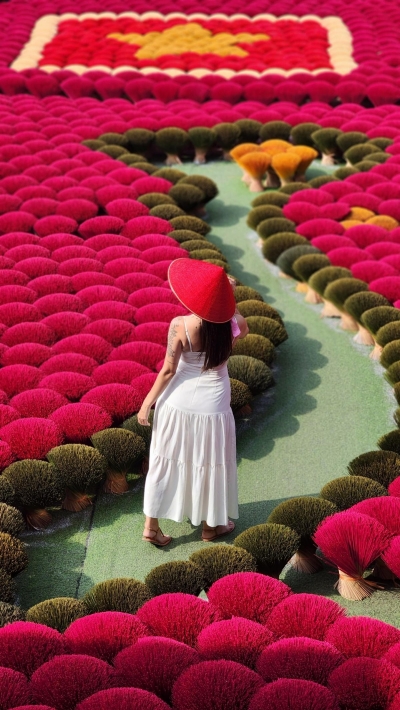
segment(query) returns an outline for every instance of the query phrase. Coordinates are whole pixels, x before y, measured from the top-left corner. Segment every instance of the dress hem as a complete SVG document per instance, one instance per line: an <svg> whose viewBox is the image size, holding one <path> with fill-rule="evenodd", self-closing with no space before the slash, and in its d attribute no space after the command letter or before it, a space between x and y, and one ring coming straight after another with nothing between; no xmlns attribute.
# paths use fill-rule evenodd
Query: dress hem
<svg viewBox="0 0 400 710"><path fill-rule="evenodd" d="M180 518L178 520L178 516L175 517L164 515L161 513L154 515L143 510L143 514L148 517L159 519L168 520L172 520L173 522L180 523L184 522L185 518L188 518L189 522L195 527L198 527L203 522L204 522L211 527L216 527L220 525L227 525L229 519L239 520L239 514L232 514L228 513L228 518L224 522L210 523L206 520L205 521L201 520L198 522L193 522L189 515L185 514Z"/></svg>

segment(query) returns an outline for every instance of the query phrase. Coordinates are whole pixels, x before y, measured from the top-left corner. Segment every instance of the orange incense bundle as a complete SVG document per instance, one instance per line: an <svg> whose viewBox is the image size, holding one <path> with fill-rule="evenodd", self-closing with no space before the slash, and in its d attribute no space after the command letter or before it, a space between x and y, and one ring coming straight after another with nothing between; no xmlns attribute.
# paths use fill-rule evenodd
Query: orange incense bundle
<svg viewBox="0 0 400 710"><path fill-rule="evenodd" d="M359 225L361 225L364 223L360 220L356 219L346 219L340 222L344 228L346 230Z"/></svg>
<svg viewBox="0 0 400 710"><path fill-rule="evenodd" d="M347 218L347 219L360 221L365 222L370 219L377 215L373 211L363 207L353 206Z"/></svg>
<svg viewBox="0 0 400 710"><path fill-rule="evenodd" d="M237 161L250 177L249 188L250 192L259 192L263 190L263 186L261 182L271 162L271 157L267 154L260 151L245 154Z"/></svg>
<svg viewBox="0 0 400 710"><path fill-rule="evenodd" d="M237 163L239 158L240 158L247 153L252 152L258 151L260 148L260 146L254 143L243 143L234 147L229 154Z"/></svg>
<svg viewBox="0 0 400 710"><path fill-rule="evenodd" d="M306 171L310 165L318 156L318 152L314 149L308 146L298 145L300 146L290 146L288 150L289 153L297 155L300 159L300 162L297 168L296 175L295 177L296 181L306 181Z"/></svg>
<svg viewBox="0 0 400 710"><path fill-rule="evenodd" d="M366 219L366 224L371 224L385 229L389 232L399 226L399 222L391 216L385 215L377 215L367 220Z"/></svg>
<svg viewBox="0 0 400 710"><path fill-rule="evenodd" d="M248 153L255 152L259 151L259 145L252 143L243 143L234 147L229 153L232 158L235 162L239 163L240 158ZM244 171L242 179L246 184L250 184L251 178L243 167Z"/></svg>
<svg viewBox="0 0 400 710"><path fill-rule="evenodd" d="M280 139L271 139L261 143L259 147L262 151L266 152L272 156L281 153L285 152L292 147L290 143L284 140Z"/></svg>
<svg viewBox="0 0 400 710"><path fill-rule="evenodd" d="M275 172L279 176L282 186L294 181L294 177L301 162L301 158L294 153L285 152L287 153L282 153L272 156L271 165Z"/></svg>
<svg viewBox="0 0 400 710"><path fill-rule="evenodd" d="M284 140L280 139L269 139L260 144L260 149L265 152L272 157L273 156L284 153L291 147L290 143ZM267 176L266 187L271 187L275 188L280 187L281 183L278 176L271 166L270 167L267 172Z"/></svg>

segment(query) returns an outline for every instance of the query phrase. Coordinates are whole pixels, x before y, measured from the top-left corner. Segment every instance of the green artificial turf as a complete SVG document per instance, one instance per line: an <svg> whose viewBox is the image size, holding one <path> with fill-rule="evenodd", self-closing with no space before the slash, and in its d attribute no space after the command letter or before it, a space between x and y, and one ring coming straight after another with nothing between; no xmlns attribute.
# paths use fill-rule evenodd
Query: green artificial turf
<svg viewBox="0 0 400 710"><path fill-rule="evenodd" d="M295 282L278 277L278 270L263 259L257 243L257 235L245 225L252 197L240 179L240 171L235 164L216 162L205 166L184 165L182 169L191 174L204 174L217 181L221 194L208 205L208 219L213 230L208 238L221 248L229 261L232 273L244 284L256 288L268 302L280 310L290 337L279 347L274 371L276 386L254 400L253 415L238 421L238 458L240 515L235 532L227 541L249 526L265 522L270 512L277 504L291 496L316 495L325 483L346 473L346 465L355 456L375 448L378 437L394 427L392 415L396 405L391 389L382 376L382 367L368 358L369 348L355 345L350 334L340 330L336 319L320 320L321 307L304 304L304 295L295 291ZM173 536L173 543L163 550L141 541L143 480L133 482L130 492L120 497L99 494L93 509L82 514L56 513L53 527L41 533L27 533L22 537L28 545L29 566L17 579L21 605L26 608L46 598L62 595L81 596L94 584L110 577L129 576L142 580L154 566L172 560L187 559L190 554L204 545L200 540L200 530L189 523L160 522L164 532ZM281 577L296 591L324 594L347 606L350 614L369 615L400 626L399 591L377 592L361 603L344 601L333 588L337 577L328 572L311 575L299 574L288 568Z"/></svg>

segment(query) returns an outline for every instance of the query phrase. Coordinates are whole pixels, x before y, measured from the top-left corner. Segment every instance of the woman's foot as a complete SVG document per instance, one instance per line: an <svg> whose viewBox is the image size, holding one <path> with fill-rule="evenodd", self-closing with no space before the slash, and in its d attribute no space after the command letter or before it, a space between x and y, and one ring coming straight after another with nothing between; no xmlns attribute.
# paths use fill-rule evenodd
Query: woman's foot
<svg viewBox="0 0 400 710"><path fill-rule="evenodd" d="M235 523L229 519L227 525L220 525L213 528L203 524L202 535L202 540L207 542L215 540L215 539L231 533L235 528Z"/></svg>
<svg viewBox="0 0 400 710"><path fill-rule="evenodd" d="M167 545L171 542L172 538L173 537L164 535L162 531L159 527L155 529L145 527L143 533L142 540L150 543L156 546L163 547Z"/></svg>

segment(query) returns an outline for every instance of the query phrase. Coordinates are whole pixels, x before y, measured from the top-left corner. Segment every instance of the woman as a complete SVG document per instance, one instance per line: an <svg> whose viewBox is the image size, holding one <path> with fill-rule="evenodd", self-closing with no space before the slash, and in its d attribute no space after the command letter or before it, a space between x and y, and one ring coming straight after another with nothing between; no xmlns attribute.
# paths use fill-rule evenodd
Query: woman
<svg viewBox="0 0 400 710"><path fill-rule="evenodd" d="M247 335L248 329L245 319L237 313L234 295L234 282L230 281L221 267L204 262L184 258L173 261L167 274L172 291L192 315L173 319L169 329L167 351L164 363L151 390L145 399L137 416L140 424L149 426L148 418L151 407L157 401L153 424L149 469L145 483L144 510L146 517L143 540L158 546L168 545L172 538L163 534L159 527L158 517L168 518L180 523L186 515L195 526L203 522L202 540L210 541L231 532L235 526L228 516L238 517L235 423L230 405L230 383L226 364L234 341Z"/></svg>

